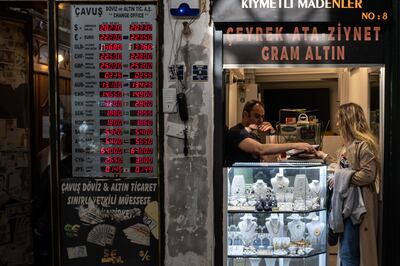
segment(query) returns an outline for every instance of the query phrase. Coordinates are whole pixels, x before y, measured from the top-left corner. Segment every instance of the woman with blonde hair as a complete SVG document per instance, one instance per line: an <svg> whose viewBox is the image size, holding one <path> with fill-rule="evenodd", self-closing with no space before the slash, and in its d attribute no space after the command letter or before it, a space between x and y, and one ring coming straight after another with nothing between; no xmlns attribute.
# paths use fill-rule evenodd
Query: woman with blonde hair
<svg viewBox="0 0 400 266"><path fill-rule="evenodd" d="M379 149L377 141L370 129L361 106L354 103L347 103L339 106L337 125L340 131L344 144L339 153L338 164L338 168L347 168L351 169L352 173L350 177L350 186L355 186L360 188L362 197L366 211L362 219L361 224L354 224L351 218L344 218L344 228L343 232L339 237L339 242L340 246L339 253L341 264L343 266L378 266L378 260L377 235L378 195L380 186L379 167L380 169L379 154ZM326 154L322 152L318 152L318 156L325 158ZM330 186L333 186L335 180L329 180Z"/></svg>

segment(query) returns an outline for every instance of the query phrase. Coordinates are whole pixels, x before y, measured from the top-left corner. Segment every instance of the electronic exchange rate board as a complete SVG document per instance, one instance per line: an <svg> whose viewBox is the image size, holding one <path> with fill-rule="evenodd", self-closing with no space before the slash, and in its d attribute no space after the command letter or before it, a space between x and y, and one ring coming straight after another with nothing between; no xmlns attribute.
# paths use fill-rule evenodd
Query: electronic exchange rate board
<svg viewBox="0 0 400 266"><path fill-rule="evenodd" d="M157 128L156 51L157 36L156 5L71 5L72 87L72 125L73 177L157 177Z"/></svg>

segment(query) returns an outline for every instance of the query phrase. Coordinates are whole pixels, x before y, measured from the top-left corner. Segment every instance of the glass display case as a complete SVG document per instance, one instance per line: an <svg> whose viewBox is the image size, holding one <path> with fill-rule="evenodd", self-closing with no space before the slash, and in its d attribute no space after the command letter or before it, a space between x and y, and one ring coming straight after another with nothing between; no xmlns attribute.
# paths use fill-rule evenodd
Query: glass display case
<svg viewBox="0 0 400 266"><path fill-rule="evenodd" d="M296 163L241 163L227 169L227 210L226 217L227 225L226 243L227 265L232 266L294 266L298 265L317 266L324 266L328 263L326 254L327 246L327 212L325 208L327 176L327 166L320 163L294 162Z"/></svg>

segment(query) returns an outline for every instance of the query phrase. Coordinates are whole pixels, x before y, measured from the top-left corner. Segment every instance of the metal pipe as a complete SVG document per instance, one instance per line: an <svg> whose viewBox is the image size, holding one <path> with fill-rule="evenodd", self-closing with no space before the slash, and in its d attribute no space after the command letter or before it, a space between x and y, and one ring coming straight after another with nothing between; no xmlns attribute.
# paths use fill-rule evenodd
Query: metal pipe
<svg viewBox="0 0 400 266"><path fill-rule="evenodd" d="M57 53L58 49L57 26L57 5L55 0L48 0L48 37L49 59L48 71L49 85L49 107L50 129L50 149L51 153L50 174L50 191L51 221L52 243L52 265L57 266L61 265L60 258L60 213L59 208L60 204L59 189L59 167L60 151L59 128L59 119L58 84L58 72Z"/></svg>

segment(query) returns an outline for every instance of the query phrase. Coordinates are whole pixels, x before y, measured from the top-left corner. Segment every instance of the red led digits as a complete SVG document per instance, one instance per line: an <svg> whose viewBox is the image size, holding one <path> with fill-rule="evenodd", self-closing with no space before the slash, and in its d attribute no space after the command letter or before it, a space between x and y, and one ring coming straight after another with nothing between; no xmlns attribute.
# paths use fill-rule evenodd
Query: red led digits
<svg viewBox="0 0 400 266"><path fill-rule="evenodd" d="M107 173L116 173L120 174L123 173L123 167L121 166L103 166L105 167L101 167L102 172Z"/></svg>
<svg viewBox="0 0 400 266"><path fill-rule="evenodd" d="M101 119L100 122L100 126L112 126L110 127L117 126L122 126L123 124L123 120L121 119Z"/></svg>
<svg viewBox="0 0 400 266"><path fill-rule="evenodd" d="M122 164L123 162L123 157L108 156L106 157L101 157L100 161L102 162L100 163L111 164Z"/></svg>
<svg viewBox="0 0 400 266"><path fill-rule="evenodd" d="M130 104L131 107L152 107L153 105L153 101L149 100L139 100L135 101L131 101Z"/></svg>
<svg viewBox="0 0 400 266"><path fill-rule="evenodd" d="M100 110L100 117L119 117L123 115L123 114L122 110L118 110L119 109L115 110Z"/></svg>
<svg viewBox="0 0 400 266"><path fill-rule="evenodd" d="M130 160L131 163L134 164L152 164L153 162L153 158L151 157L131 157Z"/></svg>
<svg viewBox="0 0 400 266"><path fill-rule="evenodd" d="M131 129L130 131L130 135L147 135L149 136L153 134L153 129Z"/></svg>
<svg viewBox="0 0 400 266"><path fill-rule="evenodd" d="M119 147L101 147L100 152L102 154L123 154L123 149Z"/></svg>
<svg viewBox="0 0 400 266"><path fill-rule="evenodd" d="M153 28L152 24L131 24L130 27L130 31L152 31Z"/></svg>
<svg viewBox="0 0 400 266"><path fill-rule="evenodd" d="M100 97L105 98L121 98L123 95L122 91L100 91L99 94Z"/></svg>
<svg viewBox="0 0 400 266"><path fill-rule="evenodd" d="M118 41L122 40L122 34L99 34L99 41Z"/></svg>
<svg viewBox="0 0 400 266"><path fill-rule="evenodd" d="M153 45L150 43L133 43L135 44L130 44L129 48L131 49L129 50L140 50L149 51L153 50Z"/></svg>
<svg viewBox="0 0 400 266"><path fill-rule="evenodd" d="M142 81L139 81L135 82L130 82L130 88L136 89L136 88L140 89L138 88L152 88L153 84L151 81L141 82Z"/></svg>
<svg viewBox="0 0 400 266"><path fill-rule="evenodd" d="M122 25L120 24L100 24L99 26L99 30L100 32L109 31L122 31Z"/></svg>
<svg viewBox="0 0 400 266"><path fill-rule="evenodd" d="M130 97L139 98L152 98L153 94L152 95L152 91L134 91L130 92Z"/></svg>
<svg viewBox="0 0 400 266"><path fill-rule="evenodd" d="M118 135L118 136L122 135L122 129L120 128L107 128L105 129L101 129L101 134L106 134L104 135L108 136L112 135L110 136Z"/></svg>
<svg viewBox="0 0 400 266"><path fill-rule="evenodd" d="M153 67L152 62L134 62L130 63L130 69L147 69L145 70L149 69L153 69L151 68Z"/></svg>
<svg viewBox="0 0 400 266"><path fill-rule="evenodd" d="M138 173L136 174L145 173L152 173L153 171L153 167L149 166L135 166L130 168L132 174L133 173Z"/></svg>
<svg viewBox="0 0 400 266"><path fill-rule="evenodd" d="M152 34L130 34L130 35L129 39L135 41L151 41L152 39Z"/></svg>
<svg viewBox="0 0 400 266"><path fill-rule="evenodd" d="M103 43L99 44L99 47L101 51L111 51L122 50L123 48L122 44L120 43L110 43L104 44L106 43ZM139 50L147 50L145 49L136 49Z"/></svg>
<svg viewBox="0 0 400 266"><path fill-rule="evenodd" d="M131 138L130 140L130 144L133 145L152 145L153 143L153 139L151 138Z"/></svg>
<svg viewBox="0 0 400 266"><path fill-rule="evenodd" d="M99 59L102 60L122 60L122 53L99 53Z"/></svg>
<svg viewBox="0 0 400 266"><path fill-rule="evenodd" d="M122 88L122 82L118 81L103 81L99 83L100 88L104 89L115 88Z"/></svg>
<svg viewBox="0 0 400 266"><path fill-rule="evenodd" d="M122 110L118 110L118 109L116 110L106 110L106 116L122 116L123 114Z"/></svg>
<svg viewBox="0 0 400 266"><path fill-rule="evenodd" d="M100 72L99 75L100 79L121 79L123 75L122 76L122 72Z"/></svg>
<svg viewBox="0 0 400 266"><path fill-rule="evenodd" d="M98 38L99 44L98 60L99 78L97 90L99 91L98 112L100 132L100 171L113 176L119 176L124 173L151 174L156 170L152 165L155 161L153 146L155 142L153 136L156 132L153 128L153 98L155 94L153 84L153 54L154 46L153 25L149 23L133 23L129 25L129 32L126 34L122 24L114 24L104 23L99 26ZM123 168L124 163L130 163L129 168ZM128 59L125 50L129 52L129 62L123 61ZM129 97L131 101L123 101ZM131 81L124 81L130 77ZM123 118L128 115L128 119ZM128 42L127 46L124 41Z"/></svg>
<svg viewBox="0 0 400 266"><path fill-rule="evenodd" d="M152 74L154 73L150 72L131 72L130 74L130 78L133 79L152 79Z"/></svg>
<svg viewBox="0 0 400 266"><path fill-rule="evenodd" d="M152 58L152 53L130 53L130 60L152 60L153 56Z"/></svg>
<svg viewBox="0 0 400 266"><path fill-rule="evenodd" d="M136 119L134 120L130 120L130 125L133 126L138 126L149 127L153 125L153 121L149 119Z"/></svg>
<svg viewBox="0 0 400 266"><path fill-rule="evenodd" d="M102 138L101 141L103 144L110 145L122 145L123 143L123 142L122 138Z"/></svg>
<svg viewBox="0 0 400 266"><path fill-rule="evenodd" d="M102 70L109 70L118 69L122 69L122 63L120 62L100 62L99 64L99 68Z"/></svg>
<svg viewBox="0 0 400 266"><path fill-rule="evenodd" d="M153 154L153 148L136 147L130 149L130 154Z"/></svg>

